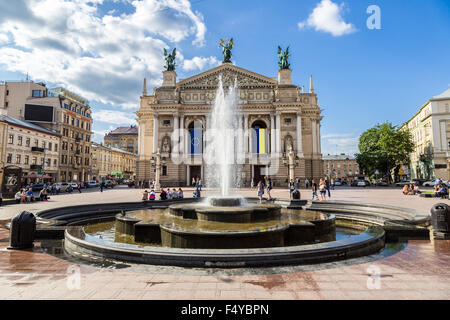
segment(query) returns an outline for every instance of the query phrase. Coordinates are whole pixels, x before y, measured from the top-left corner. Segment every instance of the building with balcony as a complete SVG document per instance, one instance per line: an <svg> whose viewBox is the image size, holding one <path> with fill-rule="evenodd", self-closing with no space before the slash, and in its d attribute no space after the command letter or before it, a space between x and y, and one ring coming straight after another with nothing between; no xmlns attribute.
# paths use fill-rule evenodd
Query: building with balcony
<svg viewBox="0 0 450 320"><path fill-rule="evenodd" d="M2 169L9 167L16 167L22 169L22 179L28 182L33 182L45 180L48 181L57 181L59 173L59 162L60 134L32 123L20 120L7 116L0 116L0 120L2 131L0 134L2 144L1 149L3 149L1 162L3 165Z"/></svg>
<svg viewBox="0 0 450 320"><path fill-rule="evenodd" d="M0 113L19 120L30 122L58 133L61 135L61 146L59 153L58 181L86 181L90 179L90 145L92 133L92 120L89 102L80 96L63 88L48 89L44 83L36 83L32 81L18 81L14 82L0 82Z"/></svg>
<svg viewBox="0 0 450 320"><path fill-rule="evenodd" d="M327 155L322 157L323 161L323 174L328 177L336 179L340 179L350 181L354 180L360 173L359 166L354 156L342 153L338 155Z"/></svg>
<svg viewBox="0 0 450 320"><path fill-rule="evenodd" d="M431 179L438 178L446 180L450 179L450 88L440 94L431 98L421 106L414 116L404 123L399 129L409 129L412 135L415 147L413 152L410 155L410 167L409 174L412 179Z"/></svg>
<svg viewBox="0 0 450 320"><path fill-rule="evenodd" d="M136 168L136 154L119 149L92 142L91 145L92 155L92 169L93 179L100 181L109 176L114 178L133 179L135 178Z"/></svg>
<svg viewBox="0 0 450 320"><path fill-rule="evenodd" d="M138 155L138 129L136 125L132 125L128 127L119 127L113 130L107 134L105 134L104 141L105 146L121 149L125 151L133 153Z"/></svg>
<svg viewBox="0 0 450 320"><path fill-rule="evenodd" d="M214 68L188 78L177 80L175 71L164 71L162 87L155 88L152 95L147 94L145 81L139 109L137 113L139 130L138 147L137 180L145 181L155 178L155 169L152 163L159 149L165 163L161 167L160 182L164 185L189 185L192 179L198 177L207 182L205 170L206 166L204 152L208 146L206 131L210 128L211 120L210 116L221 75L224 87L234 86L237 82L238 92L237 121L240 128L229 138L234 140L238 170L238 186L249 186L252 180L256 182L269 174L276 186L286 186L289 173L287 158L288 151L291 146L296 156L294 175L302 180L321 177L323 173L320 139L321 110L318 105L317 96L314 92L312 77L310 79L310 88L308 93L304 87L297 86L292 83L290 69L279 70L277 78L264 76L226 62Z"/></svg>

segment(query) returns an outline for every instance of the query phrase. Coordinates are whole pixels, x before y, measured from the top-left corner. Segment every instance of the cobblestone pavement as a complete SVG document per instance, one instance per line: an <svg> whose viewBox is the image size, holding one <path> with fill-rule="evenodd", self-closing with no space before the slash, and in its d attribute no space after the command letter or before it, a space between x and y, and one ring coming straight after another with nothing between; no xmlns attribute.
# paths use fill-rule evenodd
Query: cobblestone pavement
<svg viewBox="0 0 450 320"><path fill-rule="evenodd" d="M450 299L450 241L409 241L405 249L388 256L378 255L341 262L317 265L258 269L223 270L219 269L190 269L122 264L100 267L77 262L72 259L63 258L58 249L53 249L53 255L38 241L31 250L7 251L9 232L0 224L0 299L211 299L381 299L385 300L400 299ZM141 190L124 188L109 190L101 194L97 192L55 196L48 202L0 207L0 219L6 220L25 209L33 211L58 206L98 202L115 202L139 200ZM427 213L432 204L441 200L420 198L413 196L402 196L400 189L335 189L331 200L339 200L378 203L414 208ZM282 189L273 191L272 196L285 198L288 193ZM254 196L255 191L241 190L243 196ZM192 195L192 189L186 189L186 196Z"/></svg>

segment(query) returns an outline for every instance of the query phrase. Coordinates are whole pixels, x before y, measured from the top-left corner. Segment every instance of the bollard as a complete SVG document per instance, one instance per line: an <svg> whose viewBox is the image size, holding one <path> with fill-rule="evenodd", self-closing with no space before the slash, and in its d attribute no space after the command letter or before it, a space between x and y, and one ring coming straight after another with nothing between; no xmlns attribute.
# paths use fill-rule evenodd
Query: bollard
<svg viewBox="0 0 450 320"><path fill-rule="evenodd" d="M447 204L443 203L439 203L434 205L431 209L431 217L433 229L433 235L435 239L442 240L450 239L450 208Z"/></svg>

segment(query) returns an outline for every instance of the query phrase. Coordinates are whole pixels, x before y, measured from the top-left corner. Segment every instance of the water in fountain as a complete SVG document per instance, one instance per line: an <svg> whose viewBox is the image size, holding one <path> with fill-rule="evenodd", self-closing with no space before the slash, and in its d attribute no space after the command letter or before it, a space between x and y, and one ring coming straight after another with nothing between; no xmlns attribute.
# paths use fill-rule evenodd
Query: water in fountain
<svg viewBox="0 0 450 320"><path fill-rule="evenodd" d="M221 197L228 196L230 188L238 186L239 176L238 166L236 162L237 149L236 136L238 129L237 104L237 80L233 86L229 86L227 94L223 87L222 76L219 74L219 82L213 107L211 111L209 123L210 125L206 132L206 136L207 142L205 159L206 165L206 182L209 187L219 187Z"/></svg>

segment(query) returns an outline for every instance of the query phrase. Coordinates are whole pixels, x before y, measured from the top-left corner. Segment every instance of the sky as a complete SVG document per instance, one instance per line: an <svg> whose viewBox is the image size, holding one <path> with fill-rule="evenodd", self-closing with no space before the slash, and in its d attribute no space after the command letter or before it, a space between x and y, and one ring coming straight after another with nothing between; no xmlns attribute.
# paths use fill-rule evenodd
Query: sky
<svg viewBox="0 0 450 320"><path fill-rule="evenodd" d="M315 89L323 117L321 128L323 154L357 153L359 135L371 126L388 121L398 126L411 117L427 100L450 87L450 1L446 0L285 0L225 0L0 0L0 80L23 80L28 75L31 80L45 82L48 87L63 86L90 100L94 123L94 141L101 142L105 133L116 127L135 124L144 77L147 77L148 93L161 84L164 64L163 48L177 48L176 71L179 78L185 78L219 65L222 58L218 43L223 38L234 38L233 61L238 66L271 77L276 77L278 69L277 46L289 47L293 83L309 90L309 75L313 76Z"/></svg>

